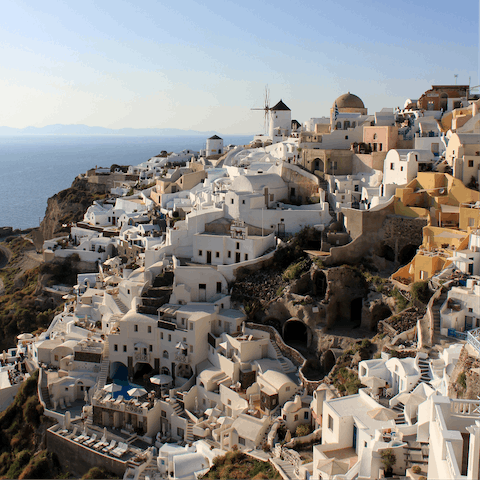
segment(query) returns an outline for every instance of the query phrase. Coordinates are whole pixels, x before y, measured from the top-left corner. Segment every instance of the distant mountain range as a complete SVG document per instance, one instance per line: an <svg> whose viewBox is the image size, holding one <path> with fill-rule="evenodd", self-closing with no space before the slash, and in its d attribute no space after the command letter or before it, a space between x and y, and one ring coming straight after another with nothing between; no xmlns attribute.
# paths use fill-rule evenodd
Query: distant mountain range
<svg viewBox="0 0 480 480"><path fill-rule="evenodd" d="M30 126L23 128L16 128L0 126L0 135L4 136L17 135L113 135L136 136L211 136L218 133L214 131L207 131L203 132L194 130L186 130L171 128L133 128L111 129L97 126L77 125L70 125L56 124L38 128Z"/></svg>

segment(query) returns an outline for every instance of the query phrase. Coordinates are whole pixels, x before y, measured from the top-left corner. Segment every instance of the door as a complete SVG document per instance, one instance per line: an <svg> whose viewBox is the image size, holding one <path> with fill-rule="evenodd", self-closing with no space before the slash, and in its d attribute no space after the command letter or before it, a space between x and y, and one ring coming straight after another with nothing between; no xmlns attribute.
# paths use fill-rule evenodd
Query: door
<svg viewBox="0 0 480 480"><path fill-rule="evenodd" d="M240 262L241 261L240 258L240 252L236 252L236 263Z"/></svg>
<svg viewBox="0 0 480 480"><path fill-rule="evenodd" d="M473 325L472 318L471 316L465 316L465 329L466 331L471 330Z"/></svg>
<svg viewBox="0 0 480 480"><path fill-rule="evenodd" d="M353 433L352 446L355 451L356 451L357 441L357 428L355 423L353 426Z"/></svg>
<svg viewBox="0 0 480 480"><path fill-rule="evenodd" d="M212 260L212 253L211 251L207 251L207 264L211 264Z"/></svg>
<svg viewBox="0 0 480 480"><path fill-rule="evenodd" d="M199 301L202 302L206 302L206 284L199 284Z"/></svg>

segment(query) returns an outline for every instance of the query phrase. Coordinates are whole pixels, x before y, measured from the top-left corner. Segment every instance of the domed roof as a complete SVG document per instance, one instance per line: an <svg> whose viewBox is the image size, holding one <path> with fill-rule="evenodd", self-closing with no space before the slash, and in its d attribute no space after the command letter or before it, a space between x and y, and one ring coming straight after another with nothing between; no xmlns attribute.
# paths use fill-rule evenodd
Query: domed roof
<svg viewBox="0 0 480 480"><path fill-rule="evenodd" d="M337 106L337 108L365 108L363 101L357 96L349 92L345 94L344 94L337 98L335 102Z"/></svg>

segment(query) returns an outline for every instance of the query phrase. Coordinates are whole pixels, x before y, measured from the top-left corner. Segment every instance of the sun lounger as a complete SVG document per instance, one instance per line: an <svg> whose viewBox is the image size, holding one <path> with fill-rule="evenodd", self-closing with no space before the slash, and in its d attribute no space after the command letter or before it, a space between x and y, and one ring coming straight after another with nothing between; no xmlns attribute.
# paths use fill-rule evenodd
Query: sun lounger
<svg viewBox="0 0 480 480"><path fill-rule="evenodd" d="M129 447L128 448L128 444L120 442L118 447L111 452L111 454L119 458L125 454Z"/></svg>
<svg viewBox="0 0 480 480"><path fill-rule="evenodd" d="M105 436L103 436L99 442L98 442L94 445L93 446L94 449L97 450L104 447L108 446L109 442L107 441Z"/></svg>
<svg viewBox="0 0 480 480"><path fill-rule="evenodd" d="M84 445L89 446L90 446L96 442L97 436L98 435L94 434L93 435L88 441L84 442Z"/></svg>
<svg viewBox="0 0 480 480"><path fill-rule="evenodd" d="M67 436L66 438L67 438L71 439L77 435L78 430L78 426L75 426L72 433Z"/></svg>
<svg viewBox="0 0 480 480"><path fill-rule="evenodd" d="M66 429L61 429L55 432L56 433L60 435L64 435L64 434L68 433L68 429L64 428Z"/></svg>
<svg viewBox="0 0 480 480"><path fill-rule="evenodd" d="M75 438L74 439L75 442L81 443L85 440L89 438L87 434L85 432L79 436Z"/></svg>
<svg viewBox="0 0 480 480"><path fill-rule="evenodd" d="M121 395L120 394L114 403L114 404L118 404L117 405L121 403L123 400L123 396Z"/></svg>
<svg viewBox="0 0 480 480"><path fill-rule="evenodd" d="M107 453L108 453L116 447L116 440L112 440L110 444L105 448L104 448L101 450Z"/></svg>

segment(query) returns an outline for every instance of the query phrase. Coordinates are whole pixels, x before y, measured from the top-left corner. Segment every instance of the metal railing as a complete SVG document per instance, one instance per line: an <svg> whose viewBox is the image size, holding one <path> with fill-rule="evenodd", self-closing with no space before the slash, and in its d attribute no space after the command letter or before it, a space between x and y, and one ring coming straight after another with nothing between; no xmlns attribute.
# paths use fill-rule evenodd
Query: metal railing
<svg viewBox="0 0 480 480"><path fill-rule="evenodd" d="M476 349L479 354L480 352L480 342L478 338L479 336L480 338L480 328L476 328L467 332L467 341L470 345Z"/></svg>

